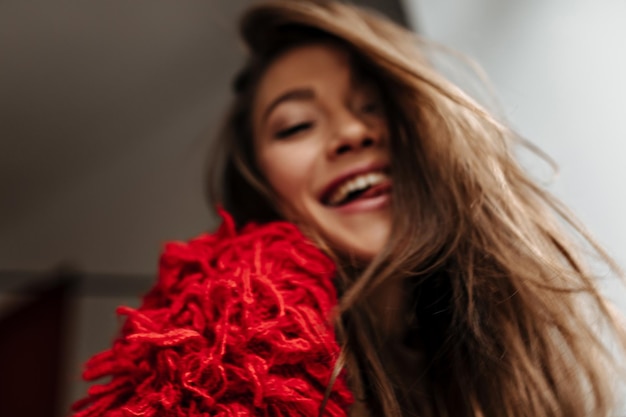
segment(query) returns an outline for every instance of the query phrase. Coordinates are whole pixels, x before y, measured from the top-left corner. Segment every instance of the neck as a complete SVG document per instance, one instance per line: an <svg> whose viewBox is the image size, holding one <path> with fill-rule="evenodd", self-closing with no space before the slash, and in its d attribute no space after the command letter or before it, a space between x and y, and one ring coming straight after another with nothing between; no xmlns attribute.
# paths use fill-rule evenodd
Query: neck
<svg viewBox="0 0 626 417"><path fill-rule="evenodd" d="M368 299L368 306L370 309L374 326L379 332L384 341L394 342L402 340L405 334L407 325L406 316L406 308L407 300L404 281L399 279L390 279L375 289L372 294Z"/></svg>

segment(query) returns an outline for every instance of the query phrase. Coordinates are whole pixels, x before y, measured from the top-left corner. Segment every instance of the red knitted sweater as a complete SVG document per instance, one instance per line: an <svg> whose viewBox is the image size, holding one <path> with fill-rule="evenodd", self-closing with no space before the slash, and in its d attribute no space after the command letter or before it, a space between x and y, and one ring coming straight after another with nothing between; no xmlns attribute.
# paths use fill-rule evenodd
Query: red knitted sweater
<svg viewBox="0 0 626 417"><path fill-rule="evenodd" d="M139 309L120 307L117 314L126 316L125 324L111 349L96 355L88 361L83 377L88 381L110 376L109 382L89 388L88 397L73 404L74 417L101 417L318 416L320 406L339 351L329 319L331 312L337 301L332 279L335 271L333 263L307 240L295 226L283 221L261 225L250 224L237 231L231 217L222 212L223 223L216 233L203 235L186 243L169 243L161 257L158 281L145 297ZM334 386L323 415L337 417L346 415L353 398L344 380L339 378Z"/></svg>

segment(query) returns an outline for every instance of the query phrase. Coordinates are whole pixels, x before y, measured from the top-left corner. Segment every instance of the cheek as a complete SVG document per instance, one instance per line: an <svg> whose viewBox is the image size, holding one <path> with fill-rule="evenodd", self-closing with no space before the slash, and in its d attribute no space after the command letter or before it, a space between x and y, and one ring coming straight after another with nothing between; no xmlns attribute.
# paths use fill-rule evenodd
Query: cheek
<svg viewBox="0 0 626 417"><path fill-rule="evenodd" d="M280 204L289 206L301 214L306 211L307 203L312 195L315 172L316 152L315 148L304 143L277 142L260 150L258 161L259 165L269 184L282 200Z"/></svg>

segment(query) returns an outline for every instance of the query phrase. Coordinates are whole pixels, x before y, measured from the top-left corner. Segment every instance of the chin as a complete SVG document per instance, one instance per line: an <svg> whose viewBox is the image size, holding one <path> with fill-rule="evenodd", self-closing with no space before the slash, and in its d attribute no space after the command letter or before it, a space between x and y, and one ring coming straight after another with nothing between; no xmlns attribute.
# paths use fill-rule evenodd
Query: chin
<svg viewBox="0 0 626 417"><path fill-rule="evenodd" d="M328 213L328 209L319 210L310 210L307 223L319 232L328 245L340 256L349 259L362 262L369 262L381 252L389 240L392 222L390 209L386 207L381 210L374 210L357 213L344 214L340 213Z"/></svg>
<svg viewBox="0 0 626 417"><path fill-rule="evenodd" d="M330 238L336 248L343 254L348 257L356 260L369 262L383 250L389 238L390 227L386 224L380 224L378 225L369 225L366 230L361 229L352 233L346 233L339 236L335 235Z"/></svg>

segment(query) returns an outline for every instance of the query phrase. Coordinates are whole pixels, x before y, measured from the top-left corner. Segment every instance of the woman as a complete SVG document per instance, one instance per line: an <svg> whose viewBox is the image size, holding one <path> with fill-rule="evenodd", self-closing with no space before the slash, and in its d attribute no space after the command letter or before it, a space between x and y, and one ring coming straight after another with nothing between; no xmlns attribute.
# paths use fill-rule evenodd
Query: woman
<svg viewBox="0 0 626 417"><path fill-rule="evenodd" d="M602 320L626 349L626 340L571 237L561 230L559 217L617 273L619 269L558 201L533 182L514 160L512 147L522 141L432 68L414 35L381 17L340 3L314 0L263 3L250 8L242 20L242 35L250 51L250 59L236 82L236 98L215 154L212 195L230 213L218 233L169 247L162 259L160 279L139 310L122 309L130 318L113 348L90 361L86 378L114 375L110 383L91 389L91 397L76 405L77 415L225 415L482 416L606 416L611 410L612 360L589 319ZM311 246L300 231L325 253Z"/></svg>

